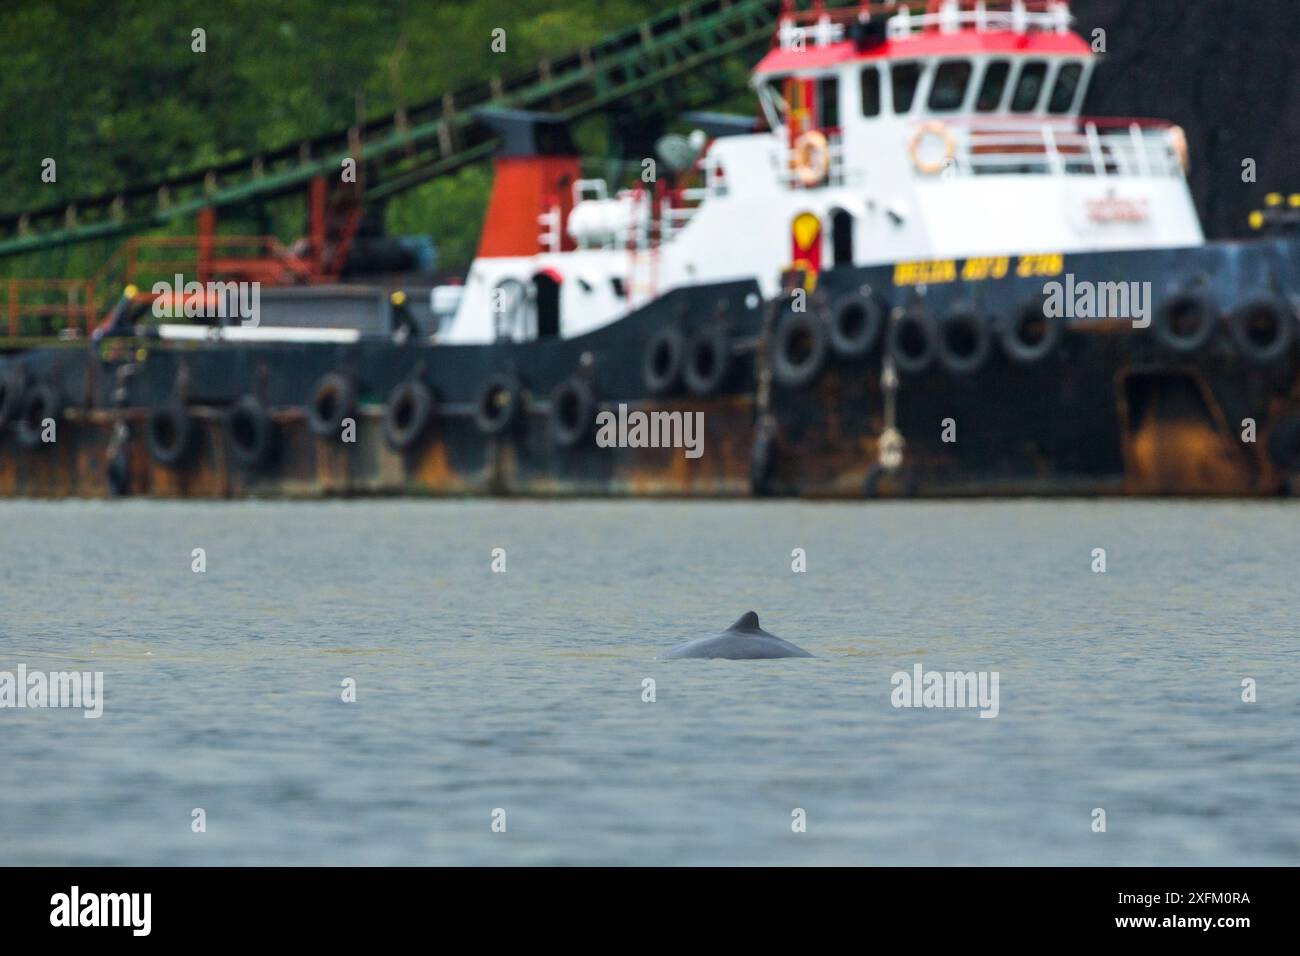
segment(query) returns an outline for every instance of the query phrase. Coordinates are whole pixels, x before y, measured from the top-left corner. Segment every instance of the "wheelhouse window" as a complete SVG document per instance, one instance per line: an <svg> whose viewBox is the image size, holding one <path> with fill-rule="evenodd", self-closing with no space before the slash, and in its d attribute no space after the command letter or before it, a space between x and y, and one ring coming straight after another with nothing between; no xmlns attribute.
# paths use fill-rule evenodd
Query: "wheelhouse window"
<svg viewBox="0 0 1300 956"><path fill-rule="evenodd" d="M1028 61L1022 67L1011 102L1011 111L1021 113L1031 112L1037 107L1042 95L1047 69L1046 61Z"/></svg>
<svg viewBox="0 0 1300 956"><path fill-rule="evenodd" d="M1083 70L1082 64L1075 62L1063 64L1059 69L1050 99L1048 109L1052 114L1060 114L1068 112L1074 103L1079 86Z"/></svg>
<svg viewBox="0 0 1300 956"><path fill-rule="evenodd" d="M780 76L769 79L758 88L759 101L771 129L780 129L787 124L789 116L789 105L785 97L785 88L788 77Z"/></svg>
<svg viewBox="0 0 1300 956"><path fill-rule="evenodd" d="M984 72L976 99L975 108L977 112L992 112L997 110L1001 104L1010 72L1010 62L1005 60L990 61Z"/></svg>
<svg viewBox="0 0 1300 956"><path fill-rule="evenodd" d="M822 129L836 128L840 127L839 110L839 76L821 78L818 82L818 98L820 110L820 125Z"/></svg>
<svg viewBox="0 0 1300 956"><path fill-rule="evenodd" d="M966 91L972 75L972 67L969 61L944 61L936 72L929 96L928 105L931 112L953 112L959 110L965 101Z"/></svg>
<svg viewBox="0 0 1300 956"><path fill-rule="evenodd" d="M913 62L895 64L891 70L893 110L895 114L905 114L910 112L920 79L921 73L921 67L919 63Z"/></svg>
<svg viewBox="0 0 1300 956"><path fill-rule="evenodd" d="M881 73L875 65L865 67L862 71L860 80L862 112L864 117L877 117L881 111Z"/></svg>

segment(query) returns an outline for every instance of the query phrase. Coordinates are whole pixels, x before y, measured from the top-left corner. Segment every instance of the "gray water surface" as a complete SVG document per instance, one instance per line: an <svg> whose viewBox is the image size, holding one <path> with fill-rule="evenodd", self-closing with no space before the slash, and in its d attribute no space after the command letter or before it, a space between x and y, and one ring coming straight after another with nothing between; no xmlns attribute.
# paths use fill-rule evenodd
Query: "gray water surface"
<svg viewBox="0 0 1300 956"><path fill-rule="evenodd" d="M106 702L99 720L69 709L0 709L0 864L1300 864L1300 695L1296 604L1300 510L1286 503L1068 502L893 504L542 502L134 503L0 503L0 671L102 670ZM931 670L998 671L1001 711L893 708L891 675L919 663ZM816 660L657 661L655 655L681 640L722 629L750 608L769 630L817 654ZM792 573L792 549L806 549L807 573ZM1107 573L1092 573L1093 548L1106 549ZM506 573L492 573L492 549L506 549ZM193 548L206 549L207 572L191 571ZM1257 681L1257 702L1242 702L1244 678ZM1092 832L1094 807L1106 810L1106 833ZM207 832L191 831L193 809L206 811ZM341 701L346 678L357 682L356 703ZM806 812L806 832L792 832L794 810ZM495 809L505 810L506 832L492 832ZM645 679L654 679L655 702L642 701Z"/></svg>

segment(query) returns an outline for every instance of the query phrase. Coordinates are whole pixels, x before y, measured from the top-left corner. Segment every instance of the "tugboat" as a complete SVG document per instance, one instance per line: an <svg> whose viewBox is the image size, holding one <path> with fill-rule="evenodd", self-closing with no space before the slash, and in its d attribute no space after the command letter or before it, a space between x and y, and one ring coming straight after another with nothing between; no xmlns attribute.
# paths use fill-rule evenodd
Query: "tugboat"
<svg viewBox="0 0 1300 956"><path fill-rule="evenodd" d="M489 108L481 118L500 133L494 186L477 255L462 283L381 298L340 285L262 291L258 316L220 308L231 283L294 278L287 256L277 272L209 259L198 282L129 289L83 348L32 348L0 360L0 492L7 495L304 496L366 494L660 495L664 496L1273 495L1300 489L1300 402L1295 328L1300 317L1300 239L1283 234L1245 243L1206 243L1187 185L1187 138L1170 122L1079 115L1099 59L1060 0L931 0L783 10L772 47L752 71L759 119L695 113L692 135L665 137L631 188L587 177L564 123L549 114ZM686 454L680 442L687 420L701 422L699 454ZM170 312L204 321L158 321Z"/></svg>

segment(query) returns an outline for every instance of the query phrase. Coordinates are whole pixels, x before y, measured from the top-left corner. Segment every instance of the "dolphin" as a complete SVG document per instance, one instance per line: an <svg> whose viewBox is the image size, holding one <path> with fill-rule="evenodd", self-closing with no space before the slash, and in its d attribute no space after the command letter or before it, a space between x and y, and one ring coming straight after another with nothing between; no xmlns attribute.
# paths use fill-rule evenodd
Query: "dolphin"
<svg viewBox="0 0 1300 956"><path fill-rule="evenodd" d="M740 617L734 624L719 634L689 641L672 648L663 655L665 659L684 658L697 658L738 660L801 657L807 658L813 655L791 643L762 630L756 612L750 611Z"/></svg>

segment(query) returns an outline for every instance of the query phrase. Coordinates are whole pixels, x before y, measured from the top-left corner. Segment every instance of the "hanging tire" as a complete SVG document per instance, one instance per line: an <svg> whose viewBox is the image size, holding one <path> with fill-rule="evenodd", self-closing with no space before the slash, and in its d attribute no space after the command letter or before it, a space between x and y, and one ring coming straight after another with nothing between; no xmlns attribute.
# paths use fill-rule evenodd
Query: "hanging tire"
<svg viewBox="0 0 1300 956"><path fill-rule="evenodd" d="M774 463L775 439L770 428L760 428L756 434L750 460L750 485L752 494L759 497L768 495L774 471Z"/></svg>
<svg viewBox="0 0 1300 956"><path fill-rule="evenodd" d="M21 406L23 388L21 371L16 367L0 369L0 430L4 429L16 416Z"/></svg>
<svg viewBox="0 0 1300 956"><path fill-rule="evenodd" d="M62 412L62 402L57 389L51 384L44 382L37 382L23 395L16 418L17 436L21 445L31 448L43 444L44 423L48 420L58 423Z"/></svg>
<svg viewBox="0 0 1300 956"><path fill-rule="evenodd" d="M888 346L896 368L901 374L919 374L930 366L936 352L935 337L931 324L921 315L909 312L890 324Z"/></svg>
<svg viewBox="0 0 1300 956"><path fill-rule="evenodd" d="M674 390L679 386L685 351L685 338L676 327L668 326L657 330L647 342L644 354L642 372L643 383L650 394L661 395Z"/></svg>
<svg viewBox="0 0 1300 956"><path fill-rule="evenodd" d="M182 464L189 456L193 447L195 430L193 420L185 406L178 401L152 410L146 426L146 442L151 455L158 464L171 467Z"/></svg>
<svg viewBox="0 0 1300 956"><path fill-rule="evenodd" d="M520 382L511 375L502 373L493 375L486 379L480 389L476 400L475 421L478 428L484 435L499 435L511 428L519 418L522 402Z"/></svg>
<svg viewBox="0 0 1300 956"><path fill-rule="evenodd" d="M1260 298L1243 304L1233 311L1229 319L1230 332L1239 353L1252 365L1265 366L1278 362L1288 353L1294 340L1296 321L1290 310L1272 299Z"/></svg>
<svg viewBox="0 0 1300 956"><path fill-rule="evenodd" d="M941 365L950 373L956 375L969 375L979 371L986 363L990 352L991 336L988 322L971 310L957 309L944 316L939 322L935 335L936 351Z"/></svg>
<svg viewBox="0 0 1300 956"><path fill-rule="evenodd" d="M689 341L686 348L683 375L688 390L699 397L713 394L720 390L724 384L731 367L730 345L724 330L719 325L712 325L697 332Z"/></svg>
<svg viewBox="0 0 1300 956"><path fill-rule="evenodd" d="M307 405L308 424L312 432L320 438L339 437L345 419L352 415L356 401L356 391L351 379L340 373L329 373L319 380Z"/></svg>
<svg viewBox="0 0 1300 956"><path fill-rule="evenodd" d="M829 344L835 355L845 359L858 359L868 354L876 344L888 314L888 307L873 293L866 294L850 293L838 298L832 306L829 327Z"/></svg>
<svg viewBox="0 0 1300 956"><path fill-rule="evenodd" d="M574 376L559 384L551 393L549 407L549 421L552 437L559 446L568 448L576 446L589 435L594 424L595 396L589 384L582 378Z"/></svg>
<svg viewBox="0 0 1300 956"><path fill-rule="evenodd" d="M1209 296L1193 293L1179 293L1163 304L1156 314L1153 325L1153 331L1158 341L1165 347L1178 354L1189 355L1199 352L1209 343L1215 332L1219 314L1217 306Z"/></svg>
<svg viewBox="0 0 1300 956"><path fill-rule="evenodd" d="M1293 415L1283 419L1273 428L1269 437L1268 448L1271 459L1280 470L1290 472L1300 470L1300 415Z"/></svg>
<svg viewBox="0 0 1300 956"><path fill-rule="evenodd" d="M1008 359L1020 364L1031 364L1042 361L1052 355L1059 345L1064 332L1064 317L1047 315L1040 301L1030 301L1016 310L1002 329L1001 342Z"/></svg>
<svg viewBox="0 0 1300 956"><path fill-rule="evenodd" d="M827 329L821 318L807 312L787 312L782 318L776 330L770 356L773 375L778 384L787 389L804 388L813 382L821 372L825 363L827 347Z"/></svg>
<svg viewBox="0 0 1300 956"><path fill-rule="evenodd" d="M398 385L388 394L383 427L385 440L389 447L395 450L404 450L414 445L428 427L434 413L434 400L431 388L417 380L409 380Z"/></svg>
<svg viewBox="0 0 1300 956"><path fill-rule="evenodd" d="M251 395L246 395L238 400L228 413L226 420L226 431L232 453L237 462L248 469L255 470L265 466L270 460L276 444L276 429L268 411L259 399Z"/></svg>
<svg viewBox="0 0 1300 956"><path fill-rule="evenodd" d="M106 478L110 494L115 497L120 497L125 495L129 492L130 478L129 457L126 451L122 448L109 459L106 469Z"/></svg>

